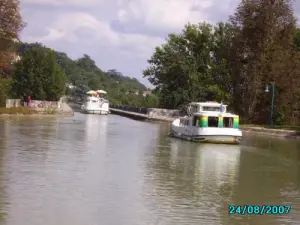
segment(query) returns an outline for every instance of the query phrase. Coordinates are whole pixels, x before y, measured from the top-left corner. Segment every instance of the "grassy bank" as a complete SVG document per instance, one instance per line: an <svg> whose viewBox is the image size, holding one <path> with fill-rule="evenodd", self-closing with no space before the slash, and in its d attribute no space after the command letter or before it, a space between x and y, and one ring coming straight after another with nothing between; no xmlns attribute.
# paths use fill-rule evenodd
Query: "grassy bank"
<svg viewBox="0 0 300 225"><path fill-rule="evenodd" d="M5 108L3 107L1 108L0 106L0 115L32 115L41 114L48 115L52 115L56 114L56 110L54 109L47 109L43 111L38 111L32 108L24 107Z"/></svg>
<svg viewBox="0 0 300 225"><path fill-rule="evenodd" d="M29 115L36 114L39 112L31 108L25 107L21 107L7 108L1 107L0 110L0 114L16 114Z"/></svg>
<svg viewBox="0 0 300 225"><path fill-rule="evenodd" d="M295 131L299 131L300 133L300 126L283 125L275 125L272 127L265 125L246 124L242 124L241 123L240 128L244 129L253 128L261 128L275 130L284 130Z"/></svg>

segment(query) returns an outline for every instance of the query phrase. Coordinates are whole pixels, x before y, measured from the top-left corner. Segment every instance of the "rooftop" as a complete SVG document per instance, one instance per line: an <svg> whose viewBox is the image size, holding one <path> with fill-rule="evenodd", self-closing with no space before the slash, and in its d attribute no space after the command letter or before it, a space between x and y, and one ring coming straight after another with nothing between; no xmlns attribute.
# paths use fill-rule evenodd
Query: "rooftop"
<svg viewBox="0 0 300 225"><path fill-rule="evenodd" d="M209 106L215 106L219 107L221 105L226 106L228 106L221 103L210 101L206 101L208 102L191 102L190 105L194 105Z"/></svg>

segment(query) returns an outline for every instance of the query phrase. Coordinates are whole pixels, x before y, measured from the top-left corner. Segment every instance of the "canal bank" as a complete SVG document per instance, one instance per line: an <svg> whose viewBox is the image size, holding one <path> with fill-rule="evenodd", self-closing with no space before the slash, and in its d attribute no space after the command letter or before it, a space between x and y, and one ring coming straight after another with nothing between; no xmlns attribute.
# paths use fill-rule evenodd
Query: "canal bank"
<svg viewBox="0 0 300 225"><path fill-rule="evenodd" d="M65 96L64 96L58 101L40 101L34 100L30 106L31 107L25 107L21 105L20 99L7 99L6 102L6 108L0 108L0 116L46 116L67 117L75 115L73 110L69 105Z"/></svg>
<svg viewBox="0 0 300 225"><path fill-rule="evenodd" d="M180 116L171 117L168 114L164 112L166 116L162 116L161 114L162 108L160 112L158 108L157 109L150 111L153 113L141 113L129 111L113 108L109 109L113 115L114 114L138 120L141 120L151 122L161 122L170 123L174 120ZM296 130L292 129L282 129L266 128L261 126L253 125L245 125L241 124L240 127L243 133L252 134L262 135L266 135L275 137L290 138L296 138L296 139L300 138L300 132Z"/></svg>
<svg viewBox="0 0 300 225"><path fill-rule="evenodd" d="M241 129L243 133L255 134L262 135L267 135L276 137L289 138L294 138L299 139L300 137L300 132L295 130L280 129L272 128L268 128L256 126L242 125L240 125L240 129Z"/></svg>

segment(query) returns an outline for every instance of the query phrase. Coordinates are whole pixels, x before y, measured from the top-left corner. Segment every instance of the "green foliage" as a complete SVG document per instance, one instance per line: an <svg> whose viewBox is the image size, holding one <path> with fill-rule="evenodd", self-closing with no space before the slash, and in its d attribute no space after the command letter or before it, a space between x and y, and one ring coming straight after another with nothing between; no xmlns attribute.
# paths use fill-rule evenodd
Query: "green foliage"
<svg viewBox="0 0 300 225"><path fill-rule="evenodd" d="M159 98L158 106L166 108L179 108L188 102L214 100L228 104L235 111L240 114L242 120L248 122L265 123L269 114L270 96L264 93L264 88L271 81L275 81L276 85L275 102L276 107L282 110L276 122L281 123L289 121L293 112L300 110L299 96L300 74L300 29L296 28L295 19L292 9L291 1L277 1L249 0L240 2L235 12L226 23L221 22L213 26L207 23L187 24L180 34L170 34L165 44L156 48L154 53L148 61L149 65L144 71L144 75L156 88Z"/></svg>
<svg viewBox="0 0 300 225"><path fill-rule="evenodd" d="M7 93L6 94L4 79L1 78L0 81L0 107L4 107L6 105Z"/></svg>
<svg viewBox="0 0 300 225"><path fill-rule="evenodd" d="M11 97L10 94L12 82L12 79L10 78L0 78L0 107L5 107L6 103L6 99L10 97Z"/></svg>
<svg viewBox="0 0 300 225"><path fill-rule="evenodd" d="M77 86L76 90L66 89L66 93L80 99L83 97L88 90L97 90L101 89L108 92L107 99L113 104L123 104L144 106L144 105L148 104L143 96L134 94L137 92L140 94L147 89L144 85L140 83L137 79L126 76L114 69L105 72L99 68L97 66L94 60L92 60L90 56L86 55L76 60L70 59L64 52L55 52L57 63L67 76L67 82ZM23 55L27 49L36 48L44 50L47 48L38 43L32 44L22 43L19 48L19 54Z"/></svg>
<svg viewBox="0 0 300 225"><path fill-rule="evenodd" d="M209 99L211 94L208 88L211 83L212 78L212 71L210 67L211 63L211 59L210 54L213 42L212 27L205 23L194 25L190 24L186 25L181 35L170 34L167 43L160 47L157 47L153 56L148 61L150 65L144 72L144 76L149 78L149 81L159 90L160 94L161 104L168 108L175 108L194 99Z"/></svg>
<svg viewBox="0 0 300 225"><path fill-rule="evenodd" d="M219 23L214 28L210 25L206 23L202 23L195 25L187 24L180 35L170 34L166 44L157 48L153 56L148 61L150 65L144 72L144 77L148 77L150 81L160 93L160 105L169 108L176 108L191 101L207 100L230 101L231 97L232 86L226 59L228 55L227 47L230 40L228 36L230 33L231 26L228 24Z"/></svg>
<svg viewBox="0 0 300 225"><path fill-rule="evenodd" d="M43 113L47 115L52 115L56 114L57 110L53 108L46 108L44 112Z"/></svg>
<svg viewBox="0 0 300 225"><path fill-rule="evenodd" d="M274 117L275 118L273 122L277 125L283 125L285 120L284 111L283 109L279 109L279 111L278 109Z"/></svg>
<svg viewBox="0 0 300 225"><path fill-rule="evenodd" d="M300 28L297 28L295 32L294 39L294 46L296 50L296 51L300 52Z"/></svg>
<svg viewBox="0 0 300 225"><path fill-rule="evenodd" d="M13 93L16 97L31 96L32 99L43 100L49 100L56 101L63 95L65 91L66 81L66 77L64 73L58 65L57 66L55 52L50 49L46 48L41 48L37 46L33 46L25 50L20 61L16 63L14 72L12 77L13 81L12 87Z"/></svg>

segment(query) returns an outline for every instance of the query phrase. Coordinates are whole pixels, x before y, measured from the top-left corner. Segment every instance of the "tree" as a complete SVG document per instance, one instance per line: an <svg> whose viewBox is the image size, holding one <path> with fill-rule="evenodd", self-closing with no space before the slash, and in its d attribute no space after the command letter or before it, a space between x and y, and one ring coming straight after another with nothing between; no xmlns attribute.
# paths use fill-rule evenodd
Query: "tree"
<svg viewBox="0 0 300 225"><path fill-rule="evenodd" d="M297 28L295 32L294 39L294 46L296 51L300 52L300 28Z"/></svg>
<svg viewBox="0 0 300 225"><path fill-rule="evenodd" d="M220 101L225 101L228 105L232 103L233 90L234 90L233 82L234 80L231 73L229 66L229 56L230 48L232 44L232 40L234 36L234 30L232 24L228 23L219 22L214 28L213 37L213 42L211 54L212 59L211 69L212 83L209 90L215 94L215 100Z"/></svg>
<svg viewBox="0 0 300 225"><path fill-rule="evenodd" d="M155 108L157 107L159 103L158 101L158 97L152 94L151 95L147 95L143 101L146 102L143 105L143 107L150 108Z"/></svg>
<svg viewBox="0 0 300 225"><path fill-rule="evenodd" d="M159 96L160 107L177 108L187 102L211 100L224 101L235 111L240 114L244 121L262 123L267 121L271 96L264 93L265 86L271 81L276 81L275 114L287 121L295 110L300 110L300 92L299 88L300 84L300 31L296 27L295 18L293 14L291 0L278 1L272 0L242 0L236 10L227 23L218 23L213 29L211 25L205 23L197 24L187 24L180 35L170 34L166 44L156 48L152 57L148 60L149 66L144 71L144 76L154 85Z"/></svg>
<svg viewBox="0 0 300 225"><path fill-rule="evenodd" d="M155 49L155 52L148 62L150 65L144 72L144 77L147 77L152 84L156 86L156 88L159 92L160 100L160 107L175 108L192 101L219 100L227 100L226 92L229 88L219 78L223 73L228 76L227 67L218 59L225 57L221 55L221 47L227 43L221 43L223 34L218 27L216 29L220 34L219 40L214 38L214 32L212 26L206 23L194 24L187 24L180 35L170 34L167 43ZM214 50L220 50L216 54L212 54ZM218 49L217 43L220 45ZM218 66L215 62L219 62Z"/></svg>
<svg viewBox="0 0 300 225"><path fill-rule="evenodd" d="M56 62L62 70L66 75L68 83L71 83L77 87L73 92L67 92L75 98L82 98L87 90L95 90L102 89L108 91L108 98L112 104L119 102L119 104L122 104L122 99L120 99L120 95L130 91L134 92L137 90L143 91L147 89L145 86L136 79L125 76L120 72L115 69L110 70L105 72L98 67L95 62L90 56L86 55L76 60L73 60L66 55L68 54L61 52L55 52L56 58ZM21 43L18 49L18 53L23 57L25 52L34 48L42 49L47 52L47 48L42 45L38 43ZM135 102L137 101L143 103L143 101L138 100L138 96L130 96L124 95L124 102L132 101Z"/></svg>
<svg viewBox="0 0 300 225"><path fill-rule="evenodd" d="M15 40L17 40L20 32L24 26L20 13L19 8L19 4L20 4L18 0L1 0L0 3L0 74L2 72L10 67L10 61L12 60L14 49L13 50Z"/></svg>
<svg viewBox="0 0 300 225"><path fill-rule="evenodd" d="M294 48L295 20L293 13L291 4L289 0L281 1L251 0L244 0L239 5L235 13L230 19L234 32L234 36L230 50L229 63L229 67L232 75L233 87L233 103L236 110L242 115L245 120L257 122L265 122L268 115L270 102L263 91L266 84L275 80L277 89L275 104L277 109L284 108L285 113L289 113L295 100L293 97L299 80L297 77L298 60L295 54Z"/></svg>
<svg viewBox="0 0 300 225"><path fill-rule="evenodd" d="M42 100L51 100L56 101L64 94L66 82L66 78L64 73L61 69L56 62L55 52L49 49L43 48L33 47L26 50L23 55L21 59L17 64L13 76L13 87L14 93L17 97L21 97L25 95L30 95L33 99Z"/></svg>

